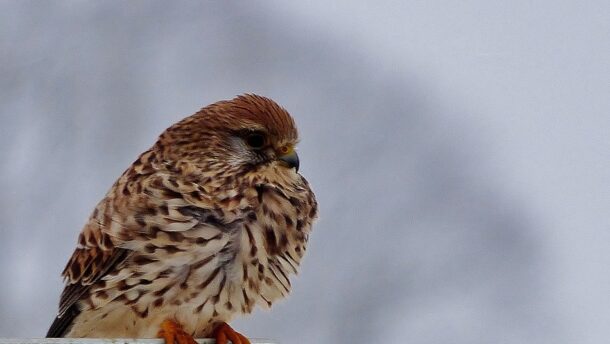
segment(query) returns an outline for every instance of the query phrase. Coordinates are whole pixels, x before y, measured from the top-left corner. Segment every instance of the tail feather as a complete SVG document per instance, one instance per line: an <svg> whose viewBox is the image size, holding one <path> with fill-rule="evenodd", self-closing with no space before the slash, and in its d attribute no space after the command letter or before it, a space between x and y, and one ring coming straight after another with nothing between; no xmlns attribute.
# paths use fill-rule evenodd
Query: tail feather
<svg viewBox="0 0 610 344"><path fill-rule="evenodd" d="M46 338L60 338L65 336L69 331L72 325L74 320L81 312L76 304L74 304L68 309L60 317L59 315L55 318L46 335Z"/></svg>

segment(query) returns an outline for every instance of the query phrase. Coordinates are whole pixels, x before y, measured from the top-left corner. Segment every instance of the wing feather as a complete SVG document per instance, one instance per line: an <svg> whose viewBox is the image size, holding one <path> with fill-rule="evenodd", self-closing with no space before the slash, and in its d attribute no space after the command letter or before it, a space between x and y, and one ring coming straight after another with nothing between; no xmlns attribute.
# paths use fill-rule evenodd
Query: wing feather
<svg viewBox="0 0 610 344"><path fill-rule="evenodd" d="M203 196L190 200L194 192L201 192L194 183L182 183L178 185L174 178L169 174L134 165L119 178L104 200L100 202L79 236L78 245L62 274L66 284L60 298L59 311L46 337L62 337L69 331L75 318L80 314L79 301L84 299L92 287L110 273L122 269L128 261L131 254L144 247L144 243L155 243L156 231L160 230L170 234L174 232L195 232L198 237L211 239L233 227L239 219L233 219L229 222L219 216ZM144 153L140 159L146 159L148 153Z"/></svg>

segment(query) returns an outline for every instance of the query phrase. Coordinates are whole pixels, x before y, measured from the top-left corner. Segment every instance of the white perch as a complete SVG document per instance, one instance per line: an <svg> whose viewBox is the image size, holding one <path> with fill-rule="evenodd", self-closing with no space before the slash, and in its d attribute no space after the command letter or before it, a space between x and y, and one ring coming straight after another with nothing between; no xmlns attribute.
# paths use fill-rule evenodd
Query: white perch
<svg viewBox="0 0 610 344"><path fill-rule="evenodd" d="M0 338L0 344L164 344L164 339L135 339L121 338L111 339L89 338ZM251 344L276 344L269 340L265 339L250 339ZM197 339L196 341L200 344L215 344L215 339Z"/></svg>

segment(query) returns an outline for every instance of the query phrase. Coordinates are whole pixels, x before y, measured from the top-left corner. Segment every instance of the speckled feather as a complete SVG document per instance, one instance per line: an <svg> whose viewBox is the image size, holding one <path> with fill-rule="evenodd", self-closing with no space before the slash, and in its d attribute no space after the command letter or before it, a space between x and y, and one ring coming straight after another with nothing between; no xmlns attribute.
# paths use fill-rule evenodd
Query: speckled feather
<svg viewBox="0 0 610 344"><path fill-rule="evenodd" d="M216 324L230 321L234 315L250 313L256 305L267 307L290 292L290 275L296 273L305 250L312 222L317 217L317 203L307 181L297 172L278 161L278 148L296 146L298 137L294 121L285 110L269 99L254 95L243 95L231 100L214 103L167 129L151 149L145 152L124 172L96 208L79 236L77 247L63 273L67 284L61 297L58 316L48 332L48 337L155 337L161 322L166 319L178 320L187 332L197 337L209 336ZM255 150L247 145L245 137L253 132L265 135L265 147Z"/></svg>

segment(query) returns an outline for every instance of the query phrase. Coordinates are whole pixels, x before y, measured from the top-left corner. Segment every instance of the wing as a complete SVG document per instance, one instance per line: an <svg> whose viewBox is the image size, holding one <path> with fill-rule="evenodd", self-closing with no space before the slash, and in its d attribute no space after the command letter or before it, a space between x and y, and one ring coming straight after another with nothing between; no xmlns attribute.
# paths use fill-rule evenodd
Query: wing
<svg viewBox="0 0 610 344"><path fill-rule="evenodd" d="M78 303L94 284L99 281L110 272L118 268L128 258L131 251L117 246L123 242L116 236L111 237L110 229L112 228L114 203L118 197L131 198L131 191L142 191L136 184L141 183L143 179L153 174L154 170L149 167L144 169L142 162L151 154L149 150L141 155L139 159L125 172L113 186L106 196L97 206L79 236L77 247L62 273L66 284L60 298L59 309L58 313L46 335L47 338L53 338L62 337L66 334L74 320L81 312Z"/></svg>
<svg viewBox="0 0 610 344"><path fill-rule="evenodd" d="M101 226L96 223L96 218L92 217L79 236L79 244L71 257L62 274L67 282L60 298L59 311L46 336L50 338L61 337L66 333L73 321L80 312L77 303L93 284L97 282L110 271L117 268L129 255L130 251L126 249L115 247L108 235L101 230ZM93 214L98 213L100 205Z"/></svg>
<svg viewBox="0 0 610 344"><path fill-rule="evenodd" d="M85 250L77 250L73 255L66 269L75 269L71 266L78 266L90 270L83 280L90 280L90 283L78 280L65 286L60 299L60 309L46 336L48 338L55 338L62 337L66 333L73 321L81 312L78 307L77 302L89 289L92 284L98 281L109 271L115 268L123 261L127 258L129 251L125 249L115 248L110 251L106 251L101 253L97 249Z"/></svg>
<svg viewBox="0 0 610 344"><path fill-rule="evenodd" d="M144 250L146 245L162 239L155 236L155 231L172 232L187 232L198 237L213 237L220 231L227 231L240 219L228 218L218 213L206 195L206 191L197 183L177 179L170 173L143 167L137 162L125 172L98 206L80 235L76 249L63 272L66 284L60 299L59 311L46 337L62 337L68 332L75 318L80 314L79 303L88 293L94 285L109 274L121 269L129 264L130 256ZM148 153L144 153L138 162L146 161ZM209 250L216 249L210 244ZM218 241L219 246L225 241Z"/></svg>

